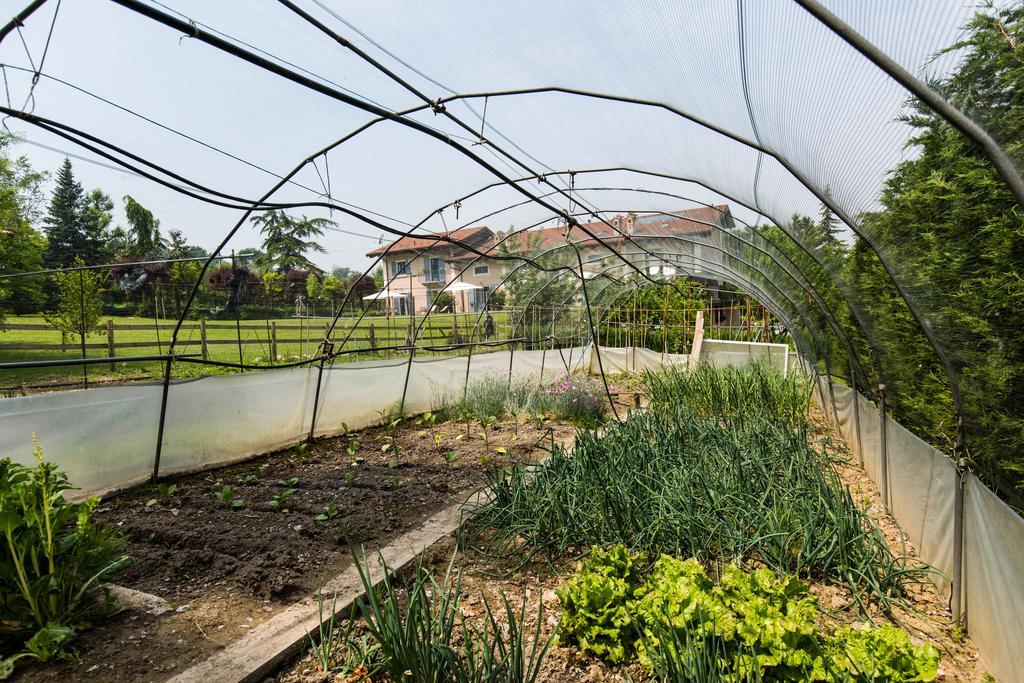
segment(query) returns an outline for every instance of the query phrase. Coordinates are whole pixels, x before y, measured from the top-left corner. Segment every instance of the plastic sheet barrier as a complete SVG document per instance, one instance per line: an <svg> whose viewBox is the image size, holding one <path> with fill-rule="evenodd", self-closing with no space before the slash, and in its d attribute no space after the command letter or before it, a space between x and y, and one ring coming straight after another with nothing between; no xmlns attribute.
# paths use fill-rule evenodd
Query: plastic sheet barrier
<svg viewBox="0 0 1024 683"><path fill-rule="evenodd" d="M840 383L819 377L813 395L831 421L835 424L856 457L879 488L885 479L890 511L922 559L941 573L932 577L939 589L949 598L954 556L953 547L954 498L957 481L955 466L949 458L888 417L885 422L887 471L883 474L881 439L882 424L879 409L862 395ZM1024 681L1024 519L1002 501L971 473L964 478L964 534L962 608L969 633L979 648L991 673L1001 681Z"/></svg>
<svg viewBox="0 0 1024 683"><path fill-rule="evenodd" d="M152 475L162 386L156 385L102 387L0 400L0 453L24 464L33 462L32 437L36 435L46 457L65 470L81 496L106 494L145 482ZM292 445L309 435L319 369L306 367L214 376L173 383L169 390L160 466L161 476L210 469ZM397 412L404 396L406 414L434 409L450 397L460 398L466 382L490 374L553 381L557 376L590 368L591 348L571 348L475 354L471 356L384 360L340 364L324 369L317 411L315 435L325 436L380 423L384 416Z"/></svg>
<svg viewBox="0 0 1024 683"><path fill-rule="evenodd" d="M628 373L687 363L686 354L665 354L641 348L600 348L601 363L590 346L543 350L490 352L457 357L428 357L344 363L323 369L314 435L325 436L377 424L403 406L407 415L433 409L452 399L460 399L466 383L489 374L550 381L567 373L584 372ZM0 453L23 463L32 463L32 436L36 435L46 457L65 470L82 495L103 495L145 482L152 474L162 387L158 385L113 386L13 398L0 401ZM173 383L169 390L159 474L172 475L221 466L292 445L308 435L313 414L318 368L307 367L211 376ZM724 358L709 340L705 347L712 362L746 362L753 357L786 363L785 345L729 343Z"/></svg>

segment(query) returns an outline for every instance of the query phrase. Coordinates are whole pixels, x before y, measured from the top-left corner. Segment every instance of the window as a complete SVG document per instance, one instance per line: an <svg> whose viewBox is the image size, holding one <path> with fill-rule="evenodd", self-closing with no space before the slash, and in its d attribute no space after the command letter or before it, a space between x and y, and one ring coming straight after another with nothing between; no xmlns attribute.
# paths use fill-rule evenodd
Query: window
<svg viewBox="0 0 1024 683"><path fill-rule="evenodd" d="M486 265L478 265L474 267L474 275L486 275L489 271L489 267Z"/></svg>
<svg viewBox="0 0 1024 683"><path fill-rule="evenodd" d="M490 288L484 287L485 288L469 291L469 300L470 312L477 313L483 311L486 307L489 296Z"/></svg>
<svg viewBox="0 0 1024 683"><path fill-rule="evenodd" d="M392 298L395 315L410 315L413 313L414 305L414 299L412 295L405 296Z"/></svg>
<svg viewBox="0 0 1024 683"><path fill-rule="evenodd" d="M424 282L433 283L441 283L445 282L445 261L443 257L432 257L425 260L424 277Z"/></svg>
<svg viewBox="0 0 1024 683"><path fill-rule="evenodd" d="M406 275L410 274L410 261L391 261L391 274L393 278L400 275Z"/></svg>

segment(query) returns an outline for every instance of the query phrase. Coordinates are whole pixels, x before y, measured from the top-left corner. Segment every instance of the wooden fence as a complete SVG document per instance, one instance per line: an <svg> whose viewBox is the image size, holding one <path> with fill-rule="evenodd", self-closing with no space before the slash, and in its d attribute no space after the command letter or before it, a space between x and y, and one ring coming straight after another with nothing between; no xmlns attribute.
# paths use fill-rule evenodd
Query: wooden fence
<svg viewBox="0 0 1024 683"><path fill-rule="evenodd" d="M330 323L311 325L278 325L275 320L258 324L208 323L205 319L194 323L183 324L181 330L186 336L179 336L175 347L200 347L202 358L208 360L210 346L227 345L239 347L255 345L268 347L273 361L279 360L278 347L284 344L319 344L326 336ZM63 352L93 349L106 349L108 357L116 359L119 349L157 348L161 354L170 339L160 339L160 331L172 332L175 326L171 324L116 324L109 318L99 333L106 332L106 342L66 343L22 342L0 342L0 351L40 351ZM397 339L407 342L413 328L406 318L394 318L387 324L367 323L355 328L359 335L346 336L353 328L342 325L336 326L331 339L332 343L367 344L367 351L373 351L378 345L387 346ZM476 326L449 322L447 326L435 324L421 331L416 340L430 342L459 340ZM57 333L53 327L45 324L12 323L0 325L1 330ZM155 338L141 341L117 341L118 332L155 332ZM208 331L232 331L236 335L231 338L209 338ZM242 337L243 332L263 333L263 336ZM281 336L296 332L303 336ZM314 330L322 331L324 335L314 334ZM198 338L191 337L197 332Z"/></svg>

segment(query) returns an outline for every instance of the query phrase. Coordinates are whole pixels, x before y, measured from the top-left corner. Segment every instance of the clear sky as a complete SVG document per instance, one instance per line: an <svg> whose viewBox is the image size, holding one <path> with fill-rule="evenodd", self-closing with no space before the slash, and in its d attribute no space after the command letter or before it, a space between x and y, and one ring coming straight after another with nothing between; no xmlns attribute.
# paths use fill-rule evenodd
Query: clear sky
<svg viewBox="0 0 1024 683"><path fill-rule="evenodd" d="M895 121L906 94L789 0L593 3L553 1L516 3L296 0L299 5L434 99L448 94L562 86L663 102L779 152L852 213L874 206L883 176L905 153L906 127ZM239 198L255 198L311 153L370 120L372 115L267 73L106 0L63 0L53 23L57 0L50 0L19 34L13 32L0 47L5 79L3 100L105 139L205 186ZM736 198L733 202L696 184L620 172L576 177L577 188L651 188L705 202L728 202L741 220L758 220L741 202L756 204L768 215L783 221L795 212L816 213L818 201L776 161L666 110L552 93L488 98L484 134L534 171L626 166L698 180ZM407 229L453 199L494 181L496 177L451 146L393 123L376 125L304 170L274 197L281 201L305 201L324 194L329 174L331 196L397 229ZM395 111L421 104L420 100L276 2L244 0L169 0L158 7L214 29L330 87ZM122 196L129 194L156 213L164 230L179 229L193 242L211 250L240 216L238 209L213 206L132 174L65 139L10 118L5 124L30 142L18 147L37 168L54 170L67 151L85 188L100 187L118 201L116 221L124 223ZM919 76L943 72L952 59L929 61L938 49L952 43L972 7L948 0L844 1L828 5ZM493 228L522 227L551 218L551 212L529 203L481 220L482 216L525 198L509 188L495 188L426 222L429 229L484 223ZM381 230L349 215L312 208L297 212L332 217L339 225L322 240L329 253L316 257L320 265L368 266L363 254L383 239ZM578 197L602 211L682 209L693 201L611 189L579 190ZM428 111L413 115L508 175L526 172L466 130ZM449 104L449 111L478 131L485 101ZM226 249L258 245L258 235L246 227ZM32 89L31 72L41 61L52 21L53 29L39 81ZM4 17L15 13L26 0L4 0ZM524 185L536 195L553 191L535 182ZM548 201L567 208L568 200L554 195ZM162 128L113 105L124 107L167 128Z"/></svg>

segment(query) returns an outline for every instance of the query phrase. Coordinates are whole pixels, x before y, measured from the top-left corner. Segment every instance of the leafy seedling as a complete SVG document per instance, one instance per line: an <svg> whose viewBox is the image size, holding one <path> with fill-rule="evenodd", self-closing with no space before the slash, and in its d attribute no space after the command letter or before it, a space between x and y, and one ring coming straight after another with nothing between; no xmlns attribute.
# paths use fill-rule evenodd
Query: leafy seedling
<svg viewBox="0 0 1024 683"><path fill-rule="evenodd" d="M489 439L490 430L491 430L496 422L496 418L493 416L488 416L488 417L480 419L480 423L483 429L479 434L485 442L485 449L490 450Z"/></svg>
<svg viewBox="0 0 1024 683"><path fill-rule="evenodd" d="M269 503L270 507L275 511L282 512L288 512L288 509L284 507L287 500L290 497L295 493L296 489L292 488L287 488L275 493L272 500Z"/></svg>
<svg viewBox="0 0 1024 683"><path fill-rule="evenodd" d="M157 489L157 496L146 502L146 507L151 507L171 497L177 489L177 485L158 484Z"/></svg>
<svg viewBox="0 0 1024 683"><path fill-rule="evenodd" d="M238 483L243 485L252 483L257 480L257 474L249 474L247 475L242 475L237 478Z"/></svg>
<svg viewBox="0 0 1024 683"><path fill-rule="evenodd" d="M303 442L298 444L294 448L295 454L297 458L301 461L305 459L308 455L309 443L307 442Z"/></svg>
<svg viewBox="0 0 1024 683"><path fill-rule="evenodd" d="M358 452L360 445L358 439L354 438L351 438L348 443L346 450L349 455L351 456Z"/></svg>
<svg viewBox="0 0 1024 683"><path fill-rule="evenodd" d="M229 485L225 485L222 489L214 494L216 498L226 505L235 509L242 508L245 503L241 498L237 496L233 488Z"/></svg>
<svg viewBox="0 0 1024 683"><path fill-rule="evenodd" d="M347 472L345 475L345 485L350 488L352 488L358 480L357 475L353 472Z"/></svg>
<svg viewBox="0 0 1024 683"><path fill-rule="evenodd" d="M339 512L334 502L333 501L326 504L322 513L313 518L315 522L323 523L333 519L338 516Z"/></svg>
<svg viewBox="0 0 1024 683"><path fill-rule="evenodd" d="M461 454L459 450L452 450L447 452L443 455L444 461L448 464L453 468L457 468L459 466L457 461Z"/></svg>
<svg viewBox="0 0 1024 683"><path fill-rule="evenodd" d="M385 437L385 442L380 449L383 454L391 454L393 459L391 463L389 463L389 467L395 467L400 463L401 455L398 443L393 437Z"/></svg>
<svg viewBox="0 0 1024 683"><path fill-rule="evenodd" d="M299 482L299 477L292 477L288 479L278 480L277 485L287 488L291 488L293 489L297 487Z"/></svg>

